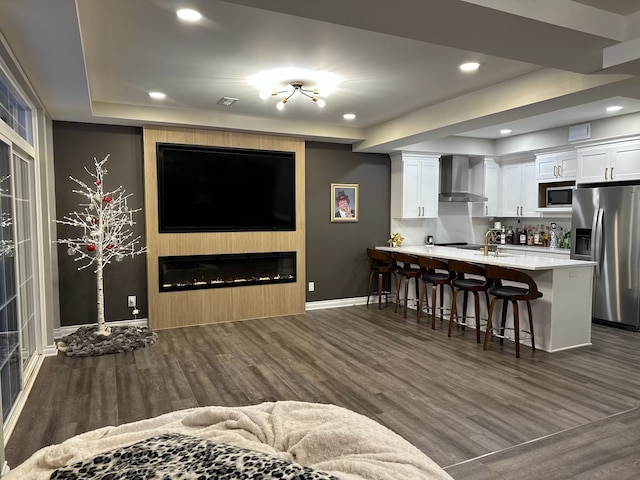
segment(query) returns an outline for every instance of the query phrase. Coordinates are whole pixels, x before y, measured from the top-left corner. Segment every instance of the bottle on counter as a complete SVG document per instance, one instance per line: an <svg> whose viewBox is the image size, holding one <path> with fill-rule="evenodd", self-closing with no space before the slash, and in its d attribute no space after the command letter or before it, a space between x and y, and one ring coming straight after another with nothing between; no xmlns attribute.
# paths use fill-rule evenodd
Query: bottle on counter
<svg viewBox="0 0 640 480"><path fill-rule="evenodd" d="M519 239L518 244L521 245L526 245L527 243L527 233L525 228L524 226L520 228L518 228L519 232ZM518 225L520 224L520 220L518 220Z"/></svg>
<svg viewBox="0 0 640 480"><path fill-rule="evenodd" d="M534 227L532 226L528 226L528 230L526 244L527 245L531 246L534 245Z"/></svg>
<svg viewBox="0 0 640 480"><path fill-rule="evenodd" d="M556 228L556 223L551 223L551 225L549 233L549 247L552 248L557 248L558 246L558 240Z"/></svg>
<svg viewBox="0 0 640 480"><path fill-rule="evenodd" d="M506 244L513 244L514 242L514 232L512 228L513 227L508 227L506 234Z"/></svg>
<svg viewBox="0 0 640 480"><path fill-rule="evenodd" d="M503 245L506 244L506 231L504 226L501 227L500 237L500 241L499 243Z"/></svg>
<svg viewBox="0 0 640 480"><path fill-rule="evenodd" d="M533 245L540 245L541 243L541 239L540 234L541 230L537 225L534 226L533 241Z"/></svg>

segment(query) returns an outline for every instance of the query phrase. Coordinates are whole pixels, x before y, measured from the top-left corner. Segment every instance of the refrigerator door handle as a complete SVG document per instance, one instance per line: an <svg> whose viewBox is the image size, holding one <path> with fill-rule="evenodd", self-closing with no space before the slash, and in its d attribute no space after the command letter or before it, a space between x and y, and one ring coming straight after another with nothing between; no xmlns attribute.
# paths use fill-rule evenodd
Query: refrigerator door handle
<svg viewBox="0 0 640 480"><path fill-rule="evenodd" d="M601 207L594 213L594 223L593 227L594 237L594 245L592 257L592 260L597 262L595 269L595 273L598 278L601 276L602 254L603 233L602 228L603 217L604 211Z"/></svg>

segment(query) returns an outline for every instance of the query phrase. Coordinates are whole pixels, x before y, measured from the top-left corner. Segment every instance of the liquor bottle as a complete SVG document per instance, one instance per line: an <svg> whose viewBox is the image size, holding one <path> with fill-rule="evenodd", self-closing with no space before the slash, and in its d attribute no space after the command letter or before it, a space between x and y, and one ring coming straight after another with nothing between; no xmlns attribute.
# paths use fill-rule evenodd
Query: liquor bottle
<svg viewBox="0 0 640 480"><path fill-rule="evenodd" d="M549 246L549 231L550 229L545 227L545 228L541 236L542 238L542 246L546 247Z"/></svg>
<svg viewBox="0 0 640 480"><path fill-rule="evenodd" d="M552 248L557 248L558 246L558 240L556 228L556 224L555 223L551 223L551 227L549 233L549 247Z"/></svg>
<svg viewBox="0 0 640 480"><path fill-rule="evenodd" d="M516 227L518 232L518 242L516 242L520 245L526 245L527 241L526 229L520 227L520 220L518 220L518 226Z"/></svg>
<svg viewBox="0 0 640 480"><path fill-rule="evenodd" d="M505 243L506 245L506 231L504 226L501 227L500 238L500 244L504 245Z"/></svg>
<svg viewBox="0 0 640 480"><path fill-rule="evenodd" d="M541 229L538 228L538 224L534 226L533 240L533 244L535 245L539 245L541 244L541 240L540 235Z"/></svg>
<svg viewBox="0 0 640 480"><path fill-rule="evenodd" d="M508 227L506 234L506 242L507 244L511 244L515 243L514 240L514 232L512 228L513 227Z"/></svg>

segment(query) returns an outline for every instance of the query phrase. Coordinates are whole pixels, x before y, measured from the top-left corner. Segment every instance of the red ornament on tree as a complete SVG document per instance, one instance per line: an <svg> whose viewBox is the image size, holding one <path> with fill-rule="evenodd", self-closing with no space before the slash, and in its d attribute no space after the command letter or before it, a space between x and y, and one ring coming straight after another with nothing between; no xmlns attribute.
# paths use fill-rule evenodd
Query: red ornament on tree
<svg viewBox="0 0 640 480"><path fill-rule="evenodd" d="M94 183L97 187L99 185L101 184L100 180L95 180Z"/></svg>
<svg viewBox="0 0 640 480"><path fill-rule="evenodd" d="M98 223L98 219L95 217L94 216L91 220L91 223L96 224Z"/></svg>
<svg viewBox="0 0 640 480"><path fill-rule="evenodd" d="M108 203L112 201L112 198L110 196L106 196L103 198L103 202Z"/></svg>
<svg viewBox="0 0 640 480"><path fill-rule="evenodd" d="M109 250L113 249L114 245L113 244L109 244L105 247Z"/></svg>
<svg viewBox="0 0 640 480"><path fill-rule="evenodd" d="M86 249L88 250L86 251L93 252L95 250L95 246L93 244L89 244L90 245L87 245Z"/></svg>

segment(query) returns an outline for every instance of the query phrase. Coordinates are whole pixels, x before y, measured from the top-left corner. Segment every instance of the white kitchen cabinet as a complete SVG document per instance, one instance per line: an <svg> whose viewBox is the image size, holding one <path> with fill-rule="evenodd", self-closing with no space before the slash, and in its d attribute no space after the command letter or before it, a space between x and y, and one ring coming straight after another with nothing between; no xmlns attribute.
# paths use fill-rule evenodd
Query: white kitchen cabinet
<svg viewBox="0 0 640 480"><path fill-rule="evenodd" d="M636 180L640 180L640 140L632 140L634 141L618 142L609 144L586 147L578 149L578 167L577 184L610 182Z"/></svg>
<svg viewBox="0 0 640 480"><path fill-rule="evenodd" d="M569 181L576 180L577 172L577 153L574 151L567 151L565 152L558 152L539 154L536 155L536 180L544 182Z"/></svg>
<svg viewBox="0 0 640 480"><path fill-rule="evenodd" d="M538 185L535 179L536 164L532 161L508 163L502 165L501 170L501 190L500 215L507 217L539 217L538 206Z"/></svg>
<svg viewBox="0 0 640 480"><path fill-rule="evenodd" d="M391 218L432 218L438 216L439 170L439 156L410 153L402 153L392 156L391 181Z"/></svg>
<svg viewBox="0 0 640 480"><path fill-rule="evenodd" d="M500 194L500 166L496 163L494 159L486 157L476 157L470 159L470 181L471 192L487 197L487 201L480 203L474 203L472 209L473 217L493 217L499 215Z"/></svg>

